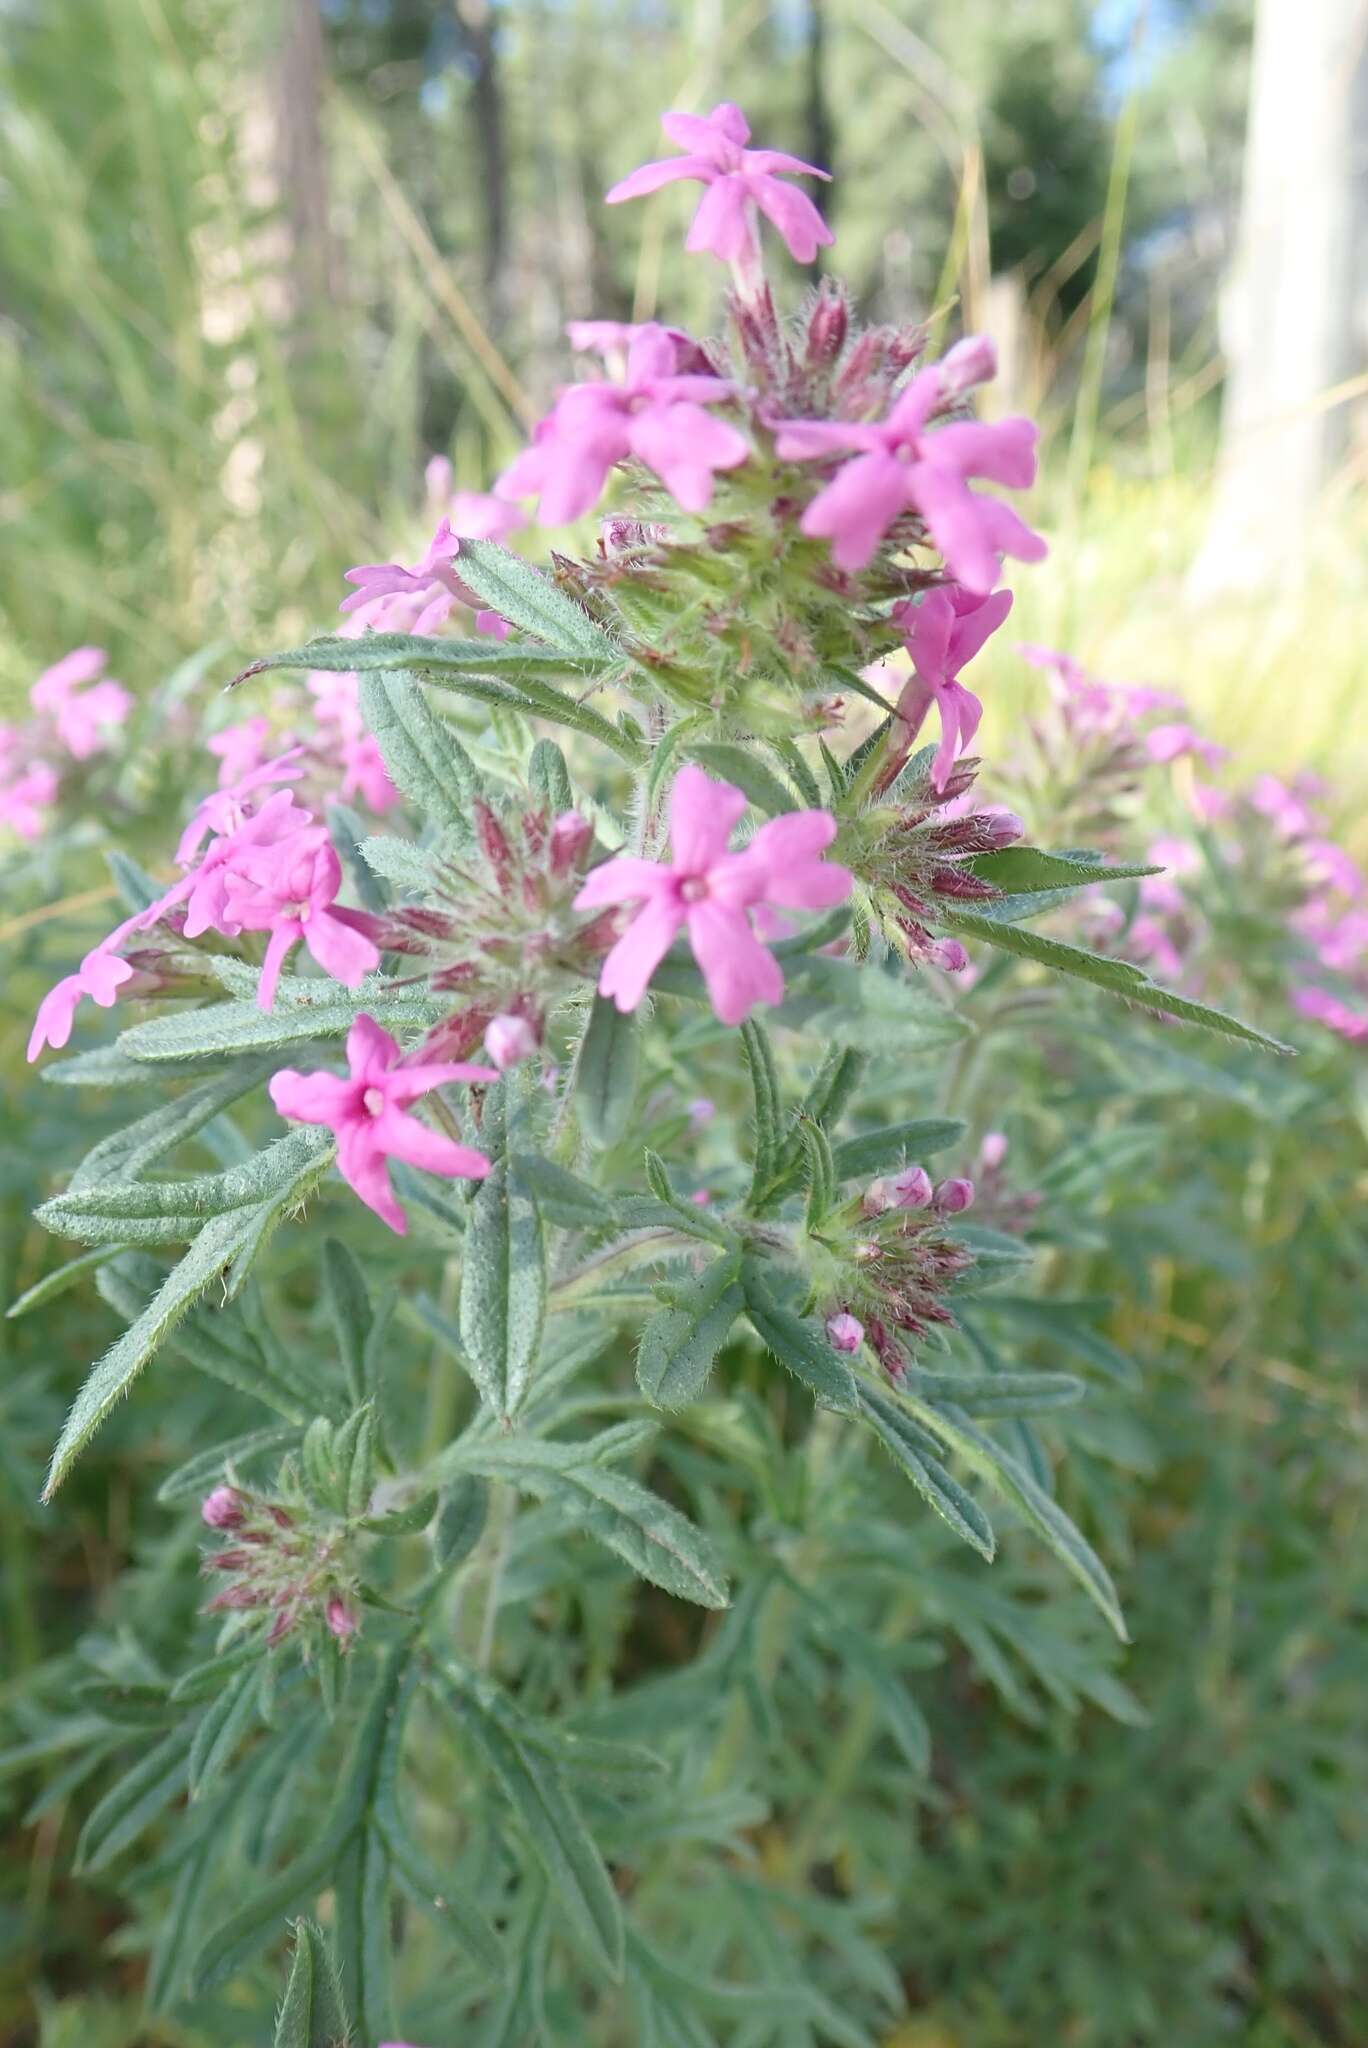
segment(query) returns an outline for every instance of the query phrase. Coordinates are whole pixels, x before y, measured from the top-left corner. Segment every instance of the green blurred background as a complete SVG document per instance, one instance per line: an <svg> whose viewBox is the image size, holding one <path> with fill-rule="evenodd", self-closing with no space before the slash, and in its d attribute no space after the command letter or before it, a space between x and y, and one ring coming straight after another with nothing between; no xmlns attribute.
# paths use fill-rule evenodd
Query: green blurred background
<svg viewBox="0 0 1368 2048"><path fill-rule="evenodd" d="M12 705L38 670L75 642L99 641L136 688L208 643L223 645L223 665L327 619L346 567L420 542L424 461L446 452L465 486L483 484L566 373L566 318L661 314L706 329L716 317L717 265L682 255L687 189L618 212L599 204L609 182L660 149L659 109L736 98L761 138L830 165L836 264L873 312L989 328L1004 355L1004 398L1042 417L1049 459L1038 511L1056 543L1050 568L1022 580L1019 619L1026 635L1066 645L1106 673L1178 684L1255 765L1330 760L1343 776L1366 574L1351 428L1360 385L1351 324L1281 388L1270 356L1274 415L1310 417L1318 510L1288 506L1285 452L1270 441L1261 538L1238 573L1192 578L1210 528L1223 377L1230 351L1254 0L725 0L7 0L0 8L0 701ZM1277 146L1290 210L1324 205L1292 176L1297 133L1324 130L1331 117L1289 78ZM999 731L1031 679L1006 649L989 669ZM1265 8L1302 35L1352 0ZM1238 346L1269 356L1257 276ZM1309 288L1288 266L1287 297Z"/></svg>

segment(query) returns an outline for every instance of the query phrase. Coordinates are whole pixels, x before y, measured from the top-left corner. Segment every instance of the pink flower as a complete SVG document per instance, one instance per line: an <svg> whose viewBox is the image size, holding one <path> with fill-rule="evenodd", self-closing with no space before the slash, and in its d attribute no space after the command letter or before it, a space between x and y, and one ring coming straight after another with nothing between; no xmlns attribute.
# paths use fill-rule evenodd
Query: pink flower
<svg viewBox="0 0 1368 2048"><path fill-rule="evenodd" d="M88 997L100 1007L108 1009L115 1003L118 988L132 977L134 969L109 949L126 927L86 955L76 973L64 978L45 996L39 1006L27 1048L27 1061L36 1061L45 1044L59 1050L68 1042L76 1009L83 998Z"/></svg>
<svg viewBox="0 0 1368 2048"><path fill-rule="evenodd" d="M40 838L47 825L46 813L55 804L60 782L55 771L43 761L35 761L0 789L0 825L6 825L26 842Z"/></svg>
<svg viewBox="0 0 1368 2048"><path fill-rule="evenodd" d="M853 880L847 869L820 857L838 829L832 815L818 809L791 813L766 823L742 853L728 852L728 840L746 807L745 793L689 764L676 776L671 797L671 862L619 856L593 869L574 901L577 909L633 904L636 912L604 962L598 989L624 1013L637 1008L655 971L678 933L685 928L717 1015L726 1025L739 1025L757 1003L782 1001L785 983L779 963L755 936L748 912L762 902L778 908L821 909L845 901Z"/></svg>
<svg viewBox="0 0 1368 2048"><path fill-rule="evenodd" d="M849 1354L857 1353L864 1340L864 1326L850 1312L842 1311L827 1317L825 1327L828 1341L836 1351Z"/></svg>
<svg viewBox="0 0 1368 2048"><path fill-rule="evenodd" d="M358 795L370 809L381 815L399 803L400 796L388 774L377 740L365 727L359 704L359 677L354 673L322 673L311 674L307 682L315 701L315 716L320 726L326 729L325 741L334 751L342 776L339 794L344 802Z"/></svg>
<svg viewBox="0 0 1368 2048"><path fill-rule="evenodd" d="M981 1168L988 1173L996 1172L1003 1166L1009 1149L1009 1141L1005 1133L991 1131L984 1134L979 1150L979 1160Z"/></svg>
<svg viewBox="0 0 1368 2048"><path fill-rule="evenodd" d="M1318 829L1319 821L1298 793L1272 774L1265 774L1256 778L1249 791L1249 800L1254 809L1271 821L1279 832L1290 839L1309 835Z"/></svg>
<svg viewBox="0 0 1368 2048"><path fill-rule="evenodd" d="M903 1170L897 1176L875 1179L866 1191L861 1204L862 1212L869 1218L896 1209L928 1207L932 1199L932 1183L925 1169L918 1165Z"/></svg>
<svg viewBox="0 0 1368 2048"><path fill-rule="evenodd" d="M685 247L691 252L709 251L725 262L749 269L759 258L757 211L764 215L778 231L795 261L811 263L819 247L829 246L834 238L813 203L803 192L780 182L784 176L811 175L828 181L829 173L783 152L746 149L751 131L738 107L724 101L706 117L676 112L664 114L661 125L668 138L687 153L681 157L647 163L613 186L605 197L609 205L647 195L678 180L697 180L706 186L688 234Z"/></svg>
<svg viewBox="0 0 1368 2048"><path fill-rule="evenodd" d="M1328 991L1314 986L1294 988L1293 1003L1301 1014L1321 1023L1351 1042L1360 1042L1368 1038L1368 1015L1355 1011Z"/></svg>
<svg viewBox="0 0 1368 2048"><path fill-rule="evenodd" d="M928 421L944 397L939 369L933 365L919 373L897 399L885 422L787 421L777 429L776 452L782 460L821 460L851 449L855 455L809 505L800 523L803 533L831 540L833 560L845 571L859 570L870 560L884 535L904 513L914 512L922 519L954 579L981 596L993 590L1000 576L1000 553L1035 562L1047 553L1046 545L1003 501L970 491L968 477L984 477L1008 487L1025 488L1035 480L1037 428L1023 417L988 424L956 420L928 432Z"/></svg>
<svg viewBox="0 0 1368 2048"><path fill-rule="evenodd" d="M271 721L263 715L259 715L225 728L210 737L206 743L208 751L220 759L219 781L219 789L233 789L250 774L266 765L271 758L274 737Z"/></svg>
<svg viewBox="0 0 1368 2048"><path fill-rule="evenodd" d="M1228 750L1205 738L1186 722L1174 722L1153 727L1144 737L1145 752L1152 761L1163 764L1170 763L1184 756L1198 756L1210 767L1228 757Z"/></svg>
<svg viewBox="0 0 1368 2048"><path fill-rule="evenodd" d="M749 443L735 427L711 417L703 408L732 396L732 386L724 379L701 373L677 374L677 342L665 329L651 324L637 331L630 345L621 383L602 381L565 387L552 412L535 428L533 442L500 476L495 488L502 497L539 496L538 518L543 525L560 526L580 517L596 503L611 467L632 455L659 476L684 510L699 512L709 504L715 471L737 467L749 458Z"/></svg>
<svg viewBox="0 0 1368 2048"><path fill-rule="evenodd" d="M481 609L478 597L457 575L452 565L459 555L460 538L450 517L443 517L424 554L411 568L395 563L361 565L347 571L344 579L358 587L338 608L344 613L364 612L365 622L382 630L406 630L418 635L430 634L443 623L457 602L475 609L477 629L503 639L510 629L497 613ZM487 529L500 523L488 512L476 517L471 508L476 496L481 507L500 502L477 494L462 494L470 521L487 530L467 533L465 539L494 537ZM393 615L397 606L414 615L402 621ZM513 525L522 524L521 515L514 515ZM504 534L513 529L503 523Z"/></svg>
<svg viewBox="0 0 1368 2048"><path fill-rule="evenodd" d="M335 900L342 882L341 864L325 827L308 825L280 840L236 854L225 867L224 913L229 930L270 932L256 999L261 1009L271 1009L281 968L290 950L301 940L324 971L352 989L379 963L380 953L371 940L335 912Z"/></svg>
<svg viewBox="0 0 1368 2048"><path fill-rule="evenodd" d="M975 1192L972 1180L963 1177L945 1179L935 1187L933 1195L933 1205L940 1214L956 1214L968 1209L973 1204Z"/></svg>
<svg viewBox="0 0 1368 2048"><path fill-rule="evenodd" d="M393 1193L386 1161L392 1157L447 1178L483 1179L490 1167L486 1156L428 1127L406 1111L419 1097L448 1082L494 1081L499 1077L493 1069L462 1063L404 1064L396 1041L364 1013L351 1025L346 1044L350 1074L345 1078L324 1071L303 1074L289 1068L274 1075L268 1089L277 1111L291 1120L330 1127L337 1137L339 1170L356 1195L398 1234L405 1235L408 1222Z"/></svg>
<svg viewBox="0 0 1368 2048"><path fill-rule="evenodd" d="M1352 899L1362 895L1364 888L1364 877L1358 866L1344 849L1332 840L1321 838L1307 841L1301 851L1313 881Z"/></svg>
<svg viewBox="0 0 1368 2048"><path fill-rule="evenodd" d="M112 732L125 721L134 701L122 686L110 679L98 680L108 659L103 649L85 646L70 653L40 676L29 694L34 709L49 716L63 745L76 760L86 760L107 746Z"/></svg>
<svg viewBox="0 0 1368 2048"><path fill-rule="evenodd" d="M958 586L930 591L919 604L903 603L894 607L893 617L903 630L907 649L916 673L901 692L897 712L908 728L908 745L934 702L940 716L941 740L932 767L932 782L938 793L946 788L957 757L972 743L983 713L980 699L957 681L959 672L1003 623L1012 608L1013 594L1005 589L984 598Z"/></svg>

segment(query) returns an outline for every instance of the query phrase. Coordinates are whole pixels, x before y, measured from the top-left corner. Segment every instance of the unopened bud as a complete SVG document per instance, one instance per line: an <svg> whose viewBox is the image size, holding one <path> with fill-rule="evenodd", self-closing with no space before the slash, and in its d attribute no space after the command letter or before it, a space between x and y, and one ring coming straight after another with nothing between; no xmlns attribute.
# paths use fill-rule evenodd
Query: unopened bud
<svg viewBox="0 0 1368 2048"><path fill-rule="evenodd" d="M241 1498L233 1487L222 1485L213 1489L202 1502L201 1517L206 1526L219 1530L232 1530L240 1527L244 1519L244 1510Z"/></svg>
<svg viewBox="0 0 1368 2048"><path fill-rule="evenodd" d="M553 824L550 836L550 856L552 872L558 876L563 876L575 866L580 856L594 836L590 822L574 810L559 814Z"/></svg>
<svg viewBox="0 0 1368 2048"><path fill-rule="evenodd" d="M969 964L969 956L964 946L955 938L942 938L933 942L928 950L928 956L934 965L948 973L961 973Z"/></svg>
<svg viewBox="0 0 1368 2048"><path fill-rule="evenodd" d="M984 826L988 836L990 849L995 850L1014 844L1025 836L1026 828L1023 820L1015 813L1003 806L989 806L975 814L976 820Z"/></svg>
<svg viewBox="0 0 1368 2048"><path fill-rule="evenodd" d="M474 821L479 844L500 886L507 887L511 864L508 840L499 821L486 802L478 799L473 806Z"/></svg>
<svg viewBox="0 0 1368 2048"><path fill-rule="evenodd" d="M710 1123L716 1114L716 1105L708 1098L699 1097L691 1100L686 1109L691 1127L696 1130Z"/></svg>
<svg viewBox="0 0 1368 2048"><path fill-rule="evenodd" d="M712 1198L710 1191L704 1188L696 1191L689 1198L692 1205L702 1207L707 1207L711 1204Z"/></svg>
<svg viewBox="0 0 1368 2048"><path fill-rule="evenodd" d="M825 1327L828 1341L837 1352L854 1353L860 1349L864 1339L864 1328L858 1319L848 1312L843 1311L827 1316Z"/></svg>
<svg viewBox="0 0 1368 2048"><path fill-rule="evenodd" d="M932 1186L929 1175L922 1166L918 1165L904 1170L887 1182L891 1197L891 1206L902 1208L919 1208L927 1206L932 1197Z"/></svg>
<svg viewBox="0 0 1368 2048"><path fill-rule="evenodd" d="M849 326L849 310L843 289L829 280L823 280L809 314L806 337L806 365L813 369L826 367L835 362L845 344Z"/></svg>
<svg viewBox="0 0 1368 2048"><path fill-rule="evenodd" d="M986 335L966 336L951 347L938 366L943 392L948 396L956 395L995 379L998 366L994 344Z"/></svg>
<svg viewBox="0 0 1368 2048"><path fill-rule="evenodd" d="M534 1028L525 1017L503 1013L492 1019L484 1034L485 1049L493 1065L502 1073L531 1056L538 1050L538 1038Z"/></svg>
<svg viewBox="0 0 1368 2048"><path fill-rule="evenodd" d="M330 1632L344 1647L359 1630L359 1622L354 1613L342 1598L336 1595L329 1599L325 1611L326 1624Z"/></svg>
<svg viewBox="0 0 1368 2048"><path fill-rule="evenodd" d="M1007 1154L1009 1142L1005 1134L998 1132L988 1132L984 1136L980 1146L979 1158L983 1169L990 1172L998 1170L1003 1164Z"/></svg>
<svg viewBox="0 0 1368 2048"><path fill-rule="evenodd" d="M935 1208L942 1214L955 1214L965 1211L972 1205L974 1198L974 1184L969 1178L959 1177L944 1180L935 1187L933 1198Z"/></svg>

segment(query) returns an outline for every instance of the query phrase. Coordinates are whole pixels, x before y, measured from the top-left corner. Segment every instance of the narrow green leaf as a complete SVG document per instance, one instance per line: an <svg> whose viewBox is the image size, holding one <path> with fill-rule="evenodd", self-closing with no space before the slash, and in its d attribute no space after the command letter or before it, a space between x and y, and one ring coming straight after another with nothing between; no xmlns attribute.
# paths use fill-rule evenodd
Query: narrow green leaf
<svg viewBox="0 0 1368 2048"><path fill-rule="evenodd" d="M713 1261L675 1293L674 1304L651 1317L642 1330L636 1360L636 1380L649 1401L664 1409L677 1409L700 1397L718 1354L743 1306L736 1258L725 1255Z"/></svg>
<svg viewBox="0 0 1368 2048"><path fill-rule="evenodd" d="M134 1026L121 1035L116 1050L140 1062L163 1063L260 1049L294 1047L316 1040L345 1037L360 1010L369 1013L378 1024L402 1038L438 1022L448 1009L446 1001L410 991L390 996L363 988L349 995L329 979L294 984L293 990L278 996L274 1009L266 1013L249 997L173 1012Z"/></svg>
<svg viewBox="0 0 1368 2048"><path fill-rule="evenodd" d="M566 1913L587 1949L614 1979L621 1976L624 1956L624 1937L620 1902L599 1850L569 1791L554 1766L511 1733L504 1717L493 1714L480 1695L453 1671L443 1696L450 1700L462 1724L479 1745L548 1879L555 1904Z"/></svg>
<svg viewBox="0 0 1368 2048"><path fill-rule="evenodd" d="M363 1273L353 1253L337 1239L330 1237L324 1241L322 1256L324 1295L351 1397L359 1405L371 1391L367 1369L367 1350L372 1324L370 1297Z"/></svg>
<svg viewBox="0 0 1368 2048"><path fill-rule="evenodd" d="M205 1224L193 1246L173 1269L145 1310L94 1367L77 1396L56 1444L42 1497L49 1500L92 1435L175 1325L242 1247L251 1230L255 1213L249 1210L216 1217Z"/></svg>
<svg viewBox="0 0 1368 2048"><path fill-rule="evenodd" d="M587 670L601 672L623 667L623 657L612 641L582 607L558 589L550 579L517 556L491 542L461 540L458 574L492 610Z"/></svg>
<svg viewBox="0 0 1368 2048"><path fill-rule="evenodd" d="M913 1415L1009 1497L1094 1600L1122 1642L1129 1637L1114 1586L1103 1564L1074 1523L1016 1459L957 1408L931 1406L909 1392L901 1397Z"/></svg>
<svg viewBox="0 0 1368 2048"><path fill-rule="evenodd" d="M361 676L360 711L377 742L392 782L435 824L452 829L467 843L471 838L471 809L481 785L474 763L449 726L433 712L421 685L413 675L399 671Z"/></svg>
<svg viewBox="0 0 1368 2048"><path fill-rule="evenodd" d="M518 1169L535 1193L538 1207L546 1221L564 1228L575 1229L603 1228L615 1221L612 1199L572 1172L540 1154L519 1152L516 1156Z"/></svg>
<svg viewBox="0 0 1368 2048"><path fill-rule="evenodd" d="M968 1128L960 1119L923 1117L861 1133L833 1145L833 1164L838 1181L843 1182L878 1172L887 1167L921 1159L958 1143Z"/></svg>
<svg viewBox="0 0 1368 2048"><path fill-rule="evenodd" d="M774 1358L806 1386L820 1405L845 1414L858 1413L858 1383L847 1359L835 1351L815 1324L792 1313L775 1300L757 1262L749 1259L743 1263L742 1276L747 1317Z"/></svg>
<svg viewBox="0 0 1368 2048"><path fill-rule="evenodd" d="M807 1228L812 1229L818 1226L836 1204L836 1180L831 1146L822 1127L805 1115L799 1121L799 1134L808 1162L808 1198L806 1208Z"/></svg>
<svg viewBox="0 0 1368 2048"><path fill-rule="evenodd" d="M484 1479L474 1474L461 1474L441 1490L431 1531L431 1540L434 1562L439 1570L449 1570L472 1554L486 1526L489 1504L489 1487Z"/></svg>
<svg viewBox="0 0 1368 2048"><path fill-rule="evenodd" d="M683 750L712 774L741 789L750 803L770 817L792 812L800 806L793 792L753 751L737 743L693 739Z"/></svg>
<svg viewBox="0 0 1368 2048"><path fill-rule="evenodd" d="M187 1779L187 1757L193 1734L193 1724L176 1728L118 1779L88 1815L76 1845L75 1860L78 1870L91 1875L104 1869L183 1793Z"/></svg>
<svg viewBox="0 0 1368 2048"><path fill-rule="evenodd" d="M343 2002L341 1987L336 1965L324 1935L315 1923L301 1918L294 1926L294 1949L289 1976L274 2035L274 2048L348 2048L353 2038Z"/></svg>
<svg viewBox="0 0 1368 2048"><path fill-rule="evenodd" d="M6 1309L7 1318L17 1318L61 1295L116 1254L120 1248L116 1245L103 1244L57 1266L17 1297Z"/></svg>
<svg viewBox="0 0 1368 2048"><path fill-rule="evenodd" d="M762 1198L774 1177L783 1137L781 1097L770 1041L762 1026L752 1018L741 1024L741 1038L750 1074L754 1111L754 1161L750 1198L752 1206Z"/></svg>
<svg viewBox="0 0 1368 2048"><path fill-rule="evenodd" d="M621 1014L609 998L595 996L577 1058L574 1081L574 1100L581 1129L590 1145L600 1150L609 1148L623 1138L629 1122L635 1099L639 1051L639 1027L635 1013Z"/></svg>
<svg viewBox="0 0 1368 2048"><path fill-rule="evenodd" d="M189 1757L188 1774L190 1797L195 1800L211 1787L227 1768L240 1742L255 1718L262 1672L259 1662L244 1670L224 1686L218 1696L207 1706L196 1727Z"/></svg>
<svg viewBox="0 0 1368 2048"><path fill-rule="evenodd" d="M921 1398L932 1402L949 1401L970 1414L1012 1416L1030 1415L1077 1403L1086 1391L1084 1382L1070 1375L1046 1372L957 1373L939 1374L911 1369L906 1383Z"/></svg>
<svg viewBox="0 0 1368 2048"><path fill-rule="evenodd" d="M499 1159L479 1188L471 1208L461 1268L460 1335L472 1374L485 1400L506 1421L516 1412L527 1393L545 1319L547 1283L543 1234L537 1204L514 1159Z"/></svg>
<svg viewBox="0 0 1368 2048"><path fill-rule="evenodd" d="M991 883L1007 896L1045 892L1069 891L1100 882L1140 878L1163 872L1163 868L1148 864L1132 865L1114 864L1080 853L1047 852L1039 848L1017 845L974 856L966 864L981 879Z"/></svg>
<svg viewBox="0 0 1368 2048"><path fill-rule="evenodd" d="M113 1179L124 1183L137 1179L150 1165L197 1132L214 1117L264 1082L274 1069L274 1061L241 1060L101 1141L86 1155L71 1177L68 1194Z"/></svg>
<svg viewBox="0 0 1368 2048"><path fill-rule="evenodd" d="M575 799L564 754L555 742L542 737L533 746L527 768L528 784L532 793L553 817L574 810Z"/></svg>
<svg viewBox="0 0 1368 2048"><path fill-rule="evenodd" d="M940 921L949 931L981 939L1007 952L1028 959L1066 975L1086 980L1125 1000L1228 1037L1255 1044L1265 1050L1287 1054L1295 1049L1227 1014L1163 988L1134 964L1099 955L1070 943L996 918L986 912L959 909L940 914Z"/></svg>
<svg viewBox="0 0 1368 2048"><path fill-rule="evenodd" d="M54 1233L85 1238L99 1236L127 1241L137 1230L140 1243L196 1237L207 1220L299 1197L320 1178L335 1149L330 1134L305 1125L291 1131L237 1167L183 1181L101 1179L66 1191L37 1209L35 1218Z"/></svg>
<svg viewBox="0 0 1368 2048"><path fill-rule="evenodd" d="M266 672L298 670L369 675L428 669L449 674L506 675L515 682L520 672L533 668L557 673L589 667L589 657L521 641L500 641L491 636L461 639L391 632L369 632L356 638L322 634L302 647L285 650L260 658L241 673L230 687ZM621 667L621 658L605 639L610 658L597 665Z"/></svg>
<svg viewBox="0 0 1368 2048"><path fill-rule="evenodd" d="M915 1428L890 1396L863 1383L860 1387L860 1410L884 1446L925 1500L956 1534L988 1562L993 1562L996 1546L992 1527L980 1506L928 1450L925 1432Z"/></svg>

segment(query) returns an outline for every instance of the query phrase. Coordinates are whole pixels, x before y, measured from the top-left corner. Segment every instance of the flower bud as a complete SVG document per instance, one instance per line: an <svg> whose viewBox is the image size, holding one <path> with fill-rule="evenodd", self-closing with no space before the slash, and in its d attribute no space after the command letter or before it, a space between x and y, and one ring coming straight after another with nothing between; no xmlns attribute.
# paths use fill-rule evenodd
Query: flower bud
<svg viewBox="0 0 1368 2048"><path fill-rule="evenodd" d="M202 1502L201 1517L206 1526L219 1530L233 1530L240 1527L244 1519L244 1511L241 1498L234 1488L222 1485L213 1489Z"/></svg>
<svg viewBox="0 0 1368 2048"><path fill-rule="evenodd" d="M938 1212L949 1215L965 1211L972 1205L974 1198L974 1184L970 1179L962 1177L945 1179L934 1188L933 1203Z"/></svg>
<svg viewBox="0 0 1368 2048"><path fill-rule="evenodd" d="M935 966L948 973L961 973L969 964L969 956L966 949L957 939L943 938L933 941L928 950L928 956Z"/></svg>
<svg viewBox="0 0 1368 2048"><path fill-rule="evenodd" d="M326 1625L331 1633L344 1647L359 1630L359 1621L351 1609L341 1597L334 1595L327 1603L325 1614Z"/></svg>
<svg viewBox="0 0 1368 2048"><path fill-rule="evenodd" d="M923 1166L917 1165L902 1171L887 1183L891 1197L890 1206L901 1208L919 1208L927 1206L932 1198L932 1185L929 1176Z"/></svg>
<svg viewBox="0 0 1368 2048"><path fill-rule="evenodd" d="M990 338L982 335L965 336L952 346L939 365L942 388L946 396L955 396L996 378L998 366L995 347Z"/></svg>
<svg viewBox="0 0 1368 2048"><path fill-rule="evenodd" d="M984 827L990 850L998 850L1014 844L1025 836L1026 829L1023 819L1006 807L993 805L975 813L975 820Z"/></svg>
<svg viewBox="0 0 1368 2048"><path fill-rule="evenodd" d="M531 1056L538 1050L538 1037L531 1023L521 1015L501 1014L492 1019L484 1034L485 1049L493 1065L502 1073Z"/></svg>
<svg viewBox="0 0 1368 2048"><path fill-rule="evenodd" d="M864 1327L850 1312L842 1311L827 1317L825 1327L828 1341L837 1352L854 1353L860 1349L864 1339Z"/></svg>
<svg viewBox="0 0 1368 2048"><path fill-rule="evenodd" d="M710 1191L705 1188L694 1191L690 1198L691 1204L702 1208L711 1205L712 1197Z"/></svg>
<svg viewBox="0 0 1368 2048"><path fill-rule="evenodd" d="M835 362L845 344L849 326L849 309L843 290L829 280L823 280L810 310L806 336L806 364L809 369L824 368Z"/></svg>
<svg viewBox="0 0 1368 2048"><path fill-rule="evenodd" d="M691 1100L687 1106L687 1112L691 1128L695 1130L700 1129L712 1121L716 1113L716 1107L710 1098L701 1097Z"/></svg>
<svg viewBox="0 0 1368 2048"><path fill-rule="evenodd" d="M552 873L558 876L566 875L577 863L580 856L594 836L590 822L574 810L559 814L553 824L550 836L550 856Z"/></svg>
<svg viewBox="0 0 1368 2048"><path fill-rule="evenodd" d="M979 1156L981 1167L988 1172L996 1171L1002 1166L1007 1154L1009 1142L1005 1134L998 1132L988 1132L984 1136L980 1146Z"/></svg>

